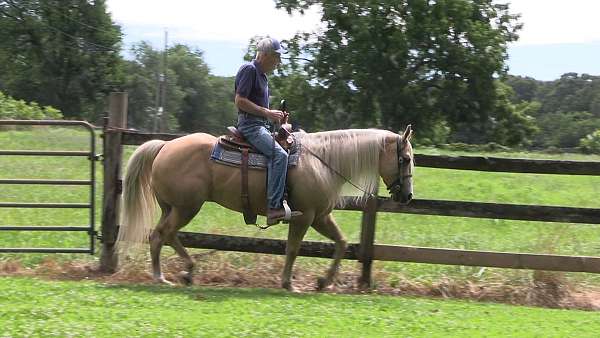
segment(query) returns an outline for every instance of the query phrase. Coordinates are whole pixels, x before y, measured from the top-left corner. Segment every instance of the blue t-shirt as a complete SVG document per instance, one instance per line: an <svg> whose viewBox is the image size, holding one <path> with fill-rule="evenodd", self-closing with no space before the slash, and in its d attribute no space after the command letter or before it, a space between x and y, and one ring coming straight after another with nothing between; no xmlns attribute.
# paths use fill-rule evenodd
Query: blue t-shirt
<svg viewBox="0 0 600 338"><path fill-rule="evenodd" d="M262 107L269 108L269 94L268 81L265 73L260 70L260 66L256 63L256 59L242 65L238 71L235 81L235 92L242 97L249 99L252 102ZM247 113L240 110L239 113Z"/></svg>

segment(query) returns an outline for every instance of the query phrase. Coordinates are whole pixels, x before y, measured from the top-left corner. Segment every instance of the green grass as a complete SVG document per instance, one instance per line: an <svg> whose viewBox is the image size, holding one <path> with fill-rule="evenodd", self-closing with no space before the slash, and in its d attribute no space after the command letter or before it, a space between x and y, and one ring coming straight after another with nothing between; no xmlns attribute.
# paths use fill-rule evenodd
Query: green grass
<svg viewBox="0 0 600 338"><path fill-rule="evenodd" d="M385 213L378 213L376 239L378 243L494 251L547 253L600 256L600 225L533 222ZM600 177L499 173L423 168L417 167L414 180L416 198L569 206L600 208ZM0 178L53 178L86 179L89 175L88 163L86 159L2 157L0 161ZM88 134L64 128L38 128L35 132L24 130L0 132L1 149L31 149L86 150L89 139ZM500 276L517 279L530 275L528 271L519 271L470 267L389 262L377 262L375 268L414 279L435 280L445 276L454 278L483 280ZM244 224L242 215L208 202L197 217L183 230L230 235L286 239L287 227L280 226L264 231ZM16 209L0 209L0 225L84 225L87 221L87 212L82 210ZM88 197L88 188L76 187L24 186L2 186L0 201L31 202L86 202ZM7 232L0 234L0 247L38 246L55 247L76 247L88 245L86 234L64 233L29 233ZM335 217L351 243L359 241L361 216L359 212L335 211ZM492 153L483 155L502 157L539 158L600 161L600 157L577 154ZM26 264L35 264L47 255L2 255L0 259L19 257ZM321 269L329 260L302 258L297 264ZM99 225L101 205L101 163L98 163L97 205L96 220ZM589 274L569 274L574 280L600 283L600 276ZM466 154L432 149L417 149L418 153L460 155ZM310 229L305 239L324 241L323 237ZM252 254L231 253L229 257L252 257ZM127 147L126 156L130 155L134 147ZM60 255L65 259L82 256ZM168 248L164 254L173 254ZM250 259L242 258L246 264Z"/></svg>
<svg viewBox="0 0 600 338"><path fill-rule="evenodd" d="M0 278L0 337L46 337L50 336L71 337L596 337L600 326L600 314L592 312L557 310L450 300L369 295L303 294L298 295L276 290L193 287L179 288L139 285L110 285L91 282L52 282L33 279Z"/></svg>

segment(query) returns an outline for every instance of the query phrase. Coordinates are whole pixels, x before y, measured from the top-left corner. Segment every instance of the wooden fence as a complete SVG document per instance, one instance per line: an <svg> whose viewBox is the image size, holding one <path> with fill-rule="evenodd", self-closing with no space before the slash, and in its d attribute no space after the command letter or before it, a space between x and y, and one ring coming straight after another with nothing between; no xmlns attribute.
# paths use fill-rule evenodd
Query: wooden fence
<svg viewBox="0 0 600 338"><path fill-rule="evenodd" d="M494 252L403 246L379 245L374 243L377 212L385 212L534 221L600 224L600 209L547 206L417 199L405 206L384 198L374 198L369 200L364 208L351 204L337 210L358 210L363 212L360 243L350 244L345 254L345 259L356 259L362 263L361 283L371 286L371 267L374 260L525 269L600 273L600 257ZM115 94L110 97L114 101L104 132L105 145L112 147L105 154L105 189L102 231L105 254L101 258L101 265L108 270L113 269L115 260L113 248L116 236L117 198L120 191L120 173L123 145L139 145L151 139L169 140L182 135L144 133L126 130L126 95ZM420 167L519 173L586 175L600 176L600 162L539 160L460 156L454 157L416 154L415 163ZM285 240L278 240L182 232L178 234L185 247L285 255ZM312 242L303 242L300 252L301 256L332 258L334 247L332 243Z"/></svg>

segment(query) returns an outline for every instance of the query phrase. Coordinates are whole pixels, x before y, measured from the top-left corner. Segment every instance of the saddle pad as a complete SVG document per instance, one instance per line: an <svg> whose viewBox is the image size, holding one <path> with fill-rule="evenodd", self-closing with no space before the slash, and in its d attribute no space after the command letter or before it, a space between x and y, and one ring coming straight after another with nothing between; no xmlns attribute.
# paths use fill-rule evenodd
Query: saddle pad
<svg viewBox="0 0 600 338"><path fill-rule="evenodd" d="M211 160L226 165L238 167L241 165L241 152L232 150L226 149L216 142L211 153ZM249 168L266 170L267 166L267 159L264 155L257 153L249 153L248 164ZM291 153L288 158L288 167L292 167L297 165L299 158L301 146L299 143L298 138L296 138L294 144L290 150Z"/></svg>

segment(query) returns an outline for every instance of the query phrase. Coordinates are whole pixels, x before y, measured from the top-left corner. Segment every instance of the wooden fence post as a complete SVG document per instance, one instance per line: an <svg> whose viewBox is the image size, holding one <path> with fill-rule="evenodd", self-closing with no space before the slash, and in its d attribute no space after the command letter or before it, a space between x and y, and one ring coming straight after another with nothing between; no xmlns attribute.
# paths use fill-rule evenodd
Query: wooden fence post
<svg viewBox="0 0 600 338"><path fill-rule="evenodd" d="M119 212L118 208L121 189L122 141L122 133L117 130L110 130L110 128L127 128L127 114L128 96L126 92L112 92L109 97L109 115L104 127L104 137L103 148L104 160L103 164L104 172L104 180L102 224L101 230L102 238L102 250L100 260L100 270L106 272L112 272L116 271L118 261L118 257L115 246L117 235L117 224L119 221Z"/></svg>
<svg viewBox="0 0 600 338"><path fill-rule="evenodd" d="M365 288L371 288L372 284L372 268L375 234L375 230L377 211L377 193L369 198L363 211L361 228L361 232L359 252L359 260L362 264L362 272L359 281L360 287Z"/></svg>

